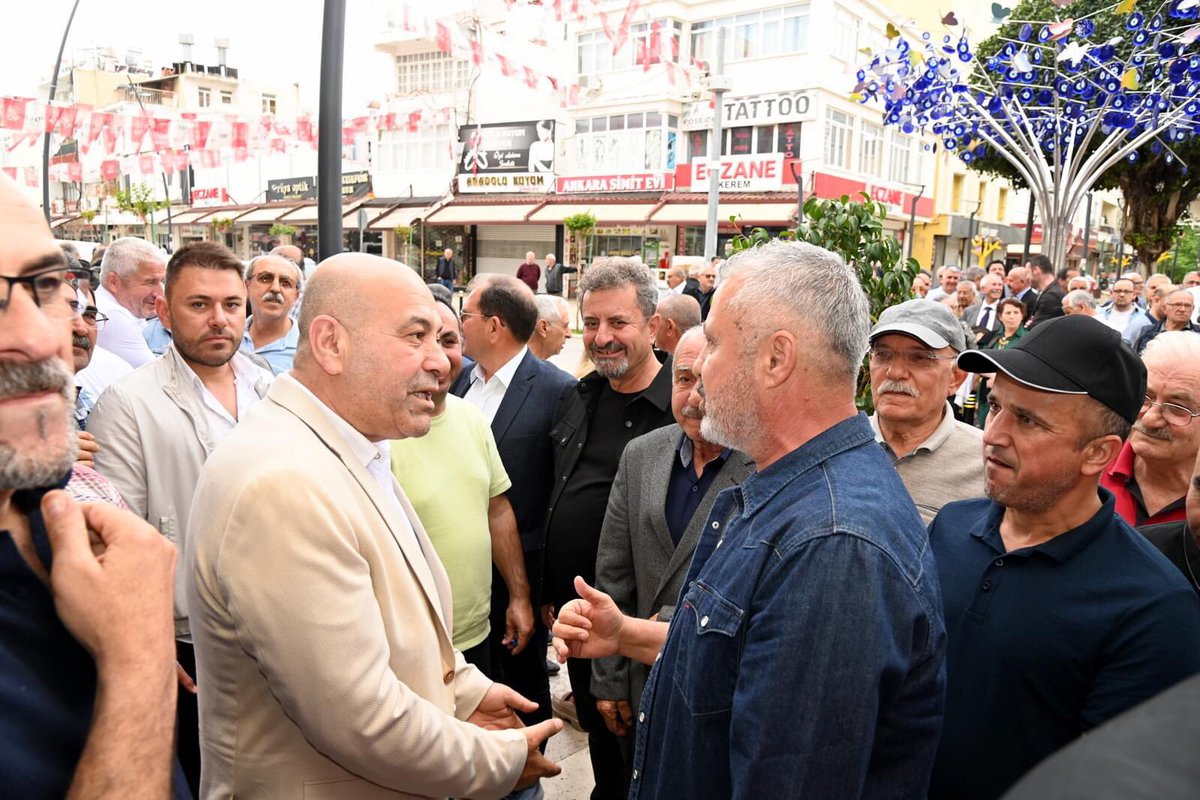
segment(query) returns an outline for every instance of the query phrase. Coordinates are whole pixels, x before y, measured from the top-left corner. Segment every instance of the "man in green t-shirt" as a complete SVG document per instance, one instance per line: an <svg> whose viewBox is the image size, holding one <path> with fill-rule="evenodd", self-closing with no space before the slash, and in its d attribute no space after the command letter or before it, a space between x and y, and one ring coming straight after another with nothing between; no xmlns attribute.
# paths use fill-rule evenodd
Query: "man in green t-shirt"
<svg viewBox="0 0 1200 800"><path fill-rule="evenodd" d="M453 644L471 662L492 678L492 666L487 644L493 559L507 586L510 600L506 618L505 643L518 653L525 647L533 628L533 615L520 540L513 511L504 492L512 485L501 462L490 427L477 407L447 392L462 371L462 339L459 321L448 305L437 303L443 324L438 336L452 368L439 382L431 428L425 436L391 442L392 470L423 524L449 576L453 597Z"/></svg>

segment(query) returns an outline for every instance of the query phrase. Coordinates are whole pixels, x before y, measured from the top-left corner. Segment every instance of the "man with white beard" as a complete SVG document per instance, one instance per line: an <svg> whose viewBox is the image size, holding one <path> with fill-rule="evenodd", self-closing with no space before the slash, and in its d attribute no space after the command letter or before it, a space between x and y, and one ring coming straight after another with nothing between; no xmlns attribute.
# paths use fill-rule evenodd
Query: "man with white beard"
<svg viewBox="0 0 1200 800"><path fill-rule="evenodd" d="M174 547L138 518L105 504L75 505L60 488L67 484L75 454L71 329L73 310L63 289L68 264L41 216L9 178L0 175L0 643L0 742L0 796L18 797L159 798L169 795L175 702L175 671L170 592L176 554Z"/></svg>

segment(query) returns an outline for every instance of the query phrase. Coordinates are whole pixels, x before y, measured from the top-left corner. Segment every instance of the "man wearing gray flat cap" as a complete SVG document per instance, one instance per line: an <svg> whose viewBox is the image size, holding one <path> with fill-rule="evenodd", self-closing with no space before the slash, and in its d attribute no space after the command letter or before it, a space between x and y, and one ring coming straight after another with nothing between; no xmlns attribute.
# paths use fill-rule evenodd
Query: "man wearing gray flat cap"
<svg viewBox="0 0 1200 800"><path fill-rule="evenodd" d="M884 310L870 334L869 368L875 412L869 419L877 440L891 459L926 525L947 502L981 496L984 486L981 430L956 420L947 399L964 380L965 374L956 364L957 355L968 348L962 325L943 304L923 299L913 299Z"/></svg>

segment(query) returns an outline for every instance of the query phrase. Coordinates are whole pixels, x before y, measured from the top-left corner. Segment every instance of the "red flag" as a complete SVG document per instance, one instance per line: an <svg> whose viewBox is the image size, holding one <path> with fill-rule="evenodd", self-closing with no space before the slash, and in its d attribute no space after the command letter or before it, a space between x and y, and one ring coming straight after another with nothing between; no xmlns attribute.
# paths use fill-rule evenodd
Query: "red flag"
<svg viewBox="0 0 1200 800"><path fill-rule="evenodd" d="M236 149L240 148L244 149L248 146L249 130L249 124L244 122L234 122L231 127L231 138L232 146Z"/></svg>
<svg viewBox="0 0 1200 800"><path fill-rule="evenodd" d="M482 64L483 58L483 51L481 43L475 39L471 39L470 44L473 64L477 66Z"/></svg>
<svg viewBox="0 0 1200 800"><path fill-rule="evenodd" d="M636 13L640 5L639 0L630 0L628 5L623 15L616 37L613 41L613 54L616 55L624 46L628 38L633 17Z"/></svg>
<svg viewBox="0 0 1200 800"><path fill-rule="evenodd" d="M506 77L510 77L516 73L510 62L506 57L497 53L495 57L501 69L502 75Z"/></svg>
<svg viewBox="0 0 1200 800"><path fill-rule="evenodd" d="M160 159L162 166L162 171L169 175L173 175L177 170L177 160L174 151L169 150L160 154Z"/></svg>
<svg viewBox="0 0 1200 800"><path fill-rule="evenodd" d="M245 162L248 158L248 150L246 146L235 147L233 149L233 158L236 163L240 163Z"/></svg>
<svg viewBox="0 0 1200 800"><path fill-rule="evenodd" d="M25 125L26 111L28 100L21 98L5 98L3 101L3 117L2 124L5 129L23 130Z"/></svg>
<svg viewBox="0 0 1200 800"><path fill-rule="evenodd" d="M300 117L296 123L296 133L297 137L301 142L312 143L314 139L313 125L311 119L304 117Z"/></svg>
<svg viewBox="0 0 1200 800"><path fill-rule="evenodd" d="M205 168L217 168L221 166L221 155L220 151L215 149L209 150L199 150L201 166Z"/></svg>
<svg viewBox="0 0 1200 800"><path fill-rule="evenodd" d="M112 114L103 112L92 112L91 119L85 143L89 146L100 136L105 127L111 124L112 120Z"/></svg>
<svg viewBox="0 0 1200 800"><path fill-rule="evenodd" d="M117 180L120 175L120 167L119 162L115 159L106 159L101 162L100 169L102 179L106 181Z"/></svg>
<svg viewBox="0 0 1200 800"><path fill-rule="evenodd" d="M528 87L532 89L536 89L538 84L537 74L529 67L523 67L524 76L525 82Z"/></svg>
<svg viewBox="0 0 1200 800"><path fill-rule="evenodd" d="M213 124L211 121L197 121L193 126L191 132L191 145L193 149L201 150L205 149Z"/></svg>
<svg viewBox="0 0 1200 800"><path fill-rule="evenodd" d="M436 45L439 50L448 54L452 52L452 44L451 33L448 27L439 20L436 24L436 37L435 41Z"/></svg>
<svg viewBox="0 0 1200 800"><path fill-rule="evenodd" d="M270 141L270 150L272 153L283 154L287 152L287 144L285 140L281 138L275 138Z"/></svg>
<svg viewBox="0 0 1200 800"><path fill-rule="evenodd" d="M645 59L643 63L644 71L649 71L651 64L660 62L662 45L661 40L661 25L657 19L652 24L652 28L645 51Z"/></svg>
<svg viewBox="0 0 1200 800"><path fill-rule="evenodd" d="M154 171L154 156L151 154L143 154L138 157L138 170L141 175L151 175Z"/></svg>
<svg viewBox="0 0 1200 800"><path fill-rule="evenodd" d="M163 118L154 118L152 124L152 128L151 139L153 148L157 151L165 150L170 147L169 137L171 120Z"/></svg>
<svg viewBox="0 0 1200 800"><path fill-rule="evenodd" d="M393 112L388 112L381 117L378 124L381 130L390 131L395 131L398 127L397 115Z"/></svg>
<svg viewBox="0 0 1200 800"><path fill-rule="evenodd" d="M67 168L69 181L74 182L82 182L83 178L83 173L82 164L76 161L68 163Z"/></svg>
<svg viewBox="0 0 1200 800"><path fill-rule="evenodd" d="M563 18L562 4L562 0L553 0L553 9L556 22L561 22Z"/></svg>
<svg viewBox="0 0 1200 800"><path fill-rule="evenodd" d="M420 111L415 111L408 114L407 123L406 127L409 132L416 132L422 115Z"/></svg>
<svg viewBox="0 0 1200 800"><path fill-rule="evenodd" d="M130 140L130 144L131 148L136 150L142 148L142 143L151 125L151 118L145 115L140 114L131 117Z"/></svg>
<svg viewBox="0 0 1200 800"><path fill-rule="evenodd" d="M15 181L17 177L17 167L0 167L0 171L7 175Z"/></svg>
<svg viewBox="0 0 1200 800"><path fill-rule="evenodd" d="M576 105L579 103L580 93L580 86L574 82L569 89L568 100L571 105Z"/></svg>

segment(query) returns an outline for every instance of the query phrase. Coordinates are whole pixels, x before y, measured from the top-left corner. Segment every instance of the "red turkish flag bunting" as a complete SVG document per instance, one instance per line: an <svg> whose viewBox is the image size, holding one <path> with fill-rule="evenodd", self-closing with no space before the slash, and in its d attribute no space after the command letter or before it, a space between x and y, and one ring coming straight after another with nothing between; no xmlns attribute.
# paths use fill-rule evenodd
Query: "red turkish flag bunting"
<svg viewBox="0 0 1200 800"><path fill-rule="evenodd" d="M312 120L306 117L300 117L296 123L296 133L297 137L301 142L310 143L314 143L314 134Z"/></svg>
<svg viewBox="0 0 1200 800"><path fill-rule="evenodd" d="M477 66L482 64L483 58L483 51L481 43L475 39L471 39L470 43L472 59L473 64Z"/></svg>
<svg viewBox="0 0 1200 800"><path fill-rule="evenodd" d="M168 149L170 146L170 119L154 118L152 124L151 139L153 148L157 151Z"/></svg>
<svg viewBox="0 0 1200 800"><path fill-rule="evenodd" d="M416 132L418 129L418 125L421 119L421 112L415 111L408 114L407 123L406 127L409 132Z"/></svg>
<svg viewBox="0 0 1200 800"><path fill-rule="evenodd" d="M221 154L219 150L203 150L199 151L200 155L200 162L202 167L207 168L217 168L221 166Z"/></svg>
<svg viewBox="0 0 1200 800"><path fill-rule="evenodd" d="M497 61L501 69L502 75L506 77L510 77L516 73L510 61L505 57L497 53L496 56Z"/></svg>
<svg viewBox="0 0 1200 800"><path fill-rule="evenodd" d="M138 169L141 176L153 174L154 170L154 156L151 154L143 154L138 157Z"/></svg>
<svg viewBox="0 0 1200 800"><path fill-rule="evenodd" d="M82 164L79 162L70 162L67 166L69 182L82 182L83 178L83 173Z"/></svg>
<svg viewBox="0 0 1200 800"><path fill-rule="evenodd" d="M21 98L5 98L3 101L3 115L2 126L7 129L20 130L24 130L26 115L26 111L28 100Z"/></svg>
<svg viewBox="0 0 1200 800"><path fill-rule="evenodd" d="M211 121L197 121L192 128L191 133L191 145L193 149L201 150L205 149L213 124Z"/></svg>
<svg viewBox="0 0 1200 800"><path fill-rule="evenodd" d="M120 165L118 160L114 159L106 159L101 162L100 171L102 179L106 181L117 180L120 176Z"/></svg>
<svg viewBox="0 0 1200 800"><path fill-rule="evenodd" d="M249 128L249 123L241 122L234 122L231 129L232 135L232 146L236 149L244 149L248 146Z"/></svg>
<svg viewBox="0 0 1200 800"><path fill-rule="evenodd" d="M436 24L436 37L435 42L438 49L443 52L449 54L452 50L452 42L450 29L443 23L439 21Z"/></svg>
<svg viewBox="0 0 1200 800"><path fill-rule="evenodd" d="M524 79L527 86L532 89L536 89L538 82L537 74L529 67L523 67Z"/></svg>
<svg viewBox="0 0 1200 800"><path fill-rule="evenodd" d="M151 125L151 118L145 115L138 115L131 117L130 140L130 147L136 150L142 148L142 143Z"/></svg>

